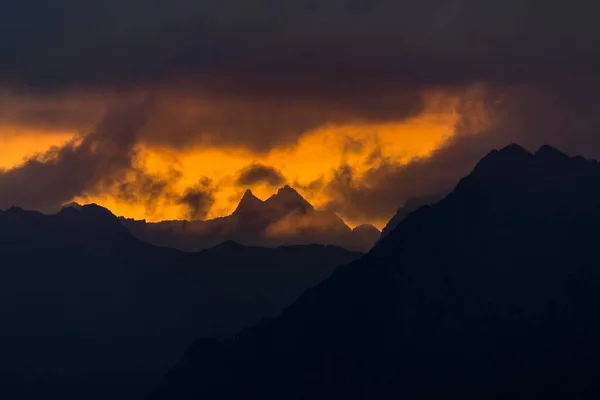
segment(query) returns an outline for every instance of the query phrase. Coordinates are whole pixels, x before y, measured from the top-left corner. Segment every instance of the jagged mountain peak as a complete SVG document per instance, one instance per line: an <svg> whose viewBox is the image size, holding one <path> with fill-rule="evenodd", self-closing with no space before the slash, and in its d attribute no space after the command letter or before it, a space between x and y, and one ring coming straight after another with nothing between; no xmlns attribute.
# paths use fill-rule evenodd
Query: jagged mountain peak
<svg viewBox="0 0 600 400"><path fill-rule="evenodd" d="M376 232L378 235L380 232L376 227L371 224L362 224L353 228L352 231L357 232Z"/></svg>
<svg viewBox="0 0 600 400"><path fill-rule="evenodd" d="M250 189L246 190L239 203L234 213L235 214L258 211L263 205L263 201L258 198L254 195Z"/></svg>
<svg viewBox="0 0 600 400"><path fill-rule="evenodd" d="M389 235L397 226L400 222L406 218L409 214L426 205L433 204L439 201L444 196L440 195L426 195L428 196L423 196L411 198L407 199L404 205L398 209L395 215L389 220L387 224L383 229L381 233L381 237L382 239Z"/></svg>
<svg viewBox="0 0 600 400"><path fill-rule="evenodd" d="M83 206L80 204L74 201L68 203L63 205L62 208L64 209L69 208L73 208L78 210L82 208Z"/></svg>
<svg viewBox="0 0 600 400"><path fill-rule="evenodd" d="M286 185L279 189L277 193L269 198L265 203L266 203L279 209L291 212L300 211L300 212L313 211L314 207L307 201L294 189L288 185Z"/></svg>
<svg viewBox="0 0 600 400"><path fill-rule="evenodd" d="M474 170L474 173L503 173L517 169L523 164L533 159L534 155L521 146L513 143L499 150L492 150L478 162Z"/></svg>
<svg viewBox="0 0 600 400"><path fill-rule="evenodd" d="M286 185L279 189L278 188L277 194L272 197L276 196L290 199L293 198L300 199L306 201L297 191L288 185Z"/></svg>
<svg viewBox="0 0 600 400"><path fill-rule="evenodd" d="M8 213L17 214L24 213L25 211L22 207L16 206L14 206L14 205L5 210Z"/></svg>
<svg viewBox="0 0 600 400"><path fill-rule="evenodd" d="M72 207L67 207L62 209L57 216L62 219L76 224L80 229L91 232L100 233L108 233L117 237L123 235L129 237L130 235L126 228L122 225L119 219L108 209L102 206L93 203L81 206L79 209Z"/></svg>
<svg viewBox="0 0 600 400"><path fill-rule="evenodd" d="M542 145L535 154L537 159L542 159L550 161L554 161L567 160L571 158L564 153L557 149L551 146L547 145Z"/></svg>
<svg viewBox="0 0 600 400"><path fill-rule="evenodd" d="M290 186L289 185L285 185L278 190L278 194L285 193L283 192L297 193L297 191Z"/></svg>

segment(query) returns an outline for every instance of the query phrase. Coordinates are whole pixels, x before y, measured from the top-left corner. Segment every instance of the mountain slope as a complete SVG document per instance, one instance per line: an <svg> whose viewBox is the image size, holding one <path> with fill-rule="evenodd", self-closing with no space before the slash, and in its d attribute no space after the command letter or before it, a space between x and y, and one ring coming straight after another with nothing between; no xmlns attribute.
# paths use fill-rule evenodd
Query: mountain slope
<svg viewBox="0 0 600 400"><path fill-rule="evenodd" d="M232 240L246 245L255 246L276 247L286 245L315 244L336 245L355 251L367 252L371 248L380 236L373 234L376 228L352 230L333 212L317 210L292 188L286 185L264 202L253 195L250 190L245 192L233 214L229 216L206 221L169 221L154 223L121 218L121 222L137 237L155 245L177 248L184 251L194 251L209 248L227 240Z"/></svg>
<svg viewBox="0 0 600 400"><path fill-rule="evenodd" d="M420 208L403 220L393 232L364 257L337 270L330 279L306 293L280 316L243 331L234 339L220 342L200 340L193 344L151 399L231 398L269 399L392 398L597 398L600 393L596 372L600 367L600 321L597 316L600 299L600 259L596 248L600 234L600 165L594 161L568 157L554 149L544 146L534 156L516 145L486 155L469 176L461 180L453 192L437 204Z"/></svg>
<svg viewBox="0 0 600 400"><path fill-rule="evenodd" d="M239 203L236 209L232 215L247 214L256 212L260 212L263 206L263 202L254 195L251 190L247 190L244 194Z"/></svg>
<svg viewBox="0 0 600 400"><path fill-rule="evenodd" d="M381 239L386 237L397 227L400 222L406 218L409 214L426 205L434 204L440 200L441 200L442 196L430 195L432 196L427 196L412 198L406 201L406 202L396 213L385 226L381 233Z"/></svg>
<svg viewBox="0 0 600 400"><path fill-rule="evenodd" d="M183 253L173 249L156 247L134 238L108 210L92 205L79 208L65 208L59 214L49 216L14 208L0 213L0 319L3 323L0 338L0 399L53 397L67 399L142 398L177 359L188 343L198 336L224 337L263 318L276 315L306 289L319 283L338 266L360 256L340 248L315 245L270 249L244 246L231 242L197 253Z"/></svg>

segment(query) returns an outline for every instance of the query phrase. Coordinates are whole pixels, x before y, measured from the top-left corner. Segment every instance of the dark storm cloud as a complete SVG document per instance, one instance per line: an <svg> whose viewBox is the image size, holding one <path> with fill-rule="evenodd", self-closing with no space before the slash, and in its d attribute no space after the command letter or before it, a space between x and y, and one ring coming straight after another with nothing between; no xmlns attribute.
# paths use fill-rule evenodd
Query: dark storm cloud
<svg viewBox="0 0 600 400"><path fill-rule="evenodd" d="M214 202L210 180L204 179L181 194L174 188L174 184L181 176L181 172L174 168L160 176L149 174L142 165L138 165L136 144L154 109L154 102L147 97L124 98L111 105L108 112L95 129L84 136L80 136L63 146L53 148L42 154L26 160L23 164L7 170L0 170L0 208L6 208L15 205L28 209L55 212L64 204L77 196L98 195L111 194L114 198L130 203L143 205L147 214L151 215L155 212L158 202L162 200L184 206L189 217L204 217Z"/></svg>
<svg viewBox="0 0 600 400"><path fill-rule="evenodd" d="M285 177L278 171L274 168L259 164L254 164L248 166L241 171L236 181L239 186L252 186L258 184L266 184L272 186L279 186L285 183L286 181Z"/></svg>
<svg viewBox="0 0 600 400"><path fill-rule="evenodd" d="M255 99L228 99L218 95L209 99L186 97L182 94L158 96L159 104L148 129L142 135L144 140L154 144L181 147L196 144L212 146L241 147L263 153L275 147L294 145L300 136L327 124L348 124L399 121L416 115L424 109L423 97L416 89L406 88L397 93L379 92L357 92L353 90L325 94L320 97L308 98L289 92L282 96L265 97L257 86Z"/></svg>
<svg viewBox="0 0 600 400"><path fill-rule="evenodd" d="M52 89L69 84L107 85L139 83L165 77L193 74L206 77L207 87L239 93L249 90L254 96L256 86L269 92L278 88L278 82L298 82L296 89L300 91L306 82L327 79L327 86L349 85L369 87L411 83L430 84L465 83L478 79L496 81L529 80L571 73L575 67L580 73L592 73L598 65L600 31L589 1L525 0L486 1L472 0L369 0L300 0L284 2L251 0L173 0L167 3L159 0L102 1L24 0L20 2L4 1L0 7L0 56L3 61L0 71L13 82Z"/></svg>
<svg viewBox="0 0 600 400"><path fill-rule="evenodd" d="M64 203L87 190L98 185L109 185L111 180L119 180L125 172L131 169L137 133L146 122L151 108L145 100L134 100L114 105L97 128L86 136L75 140L62 147L53 148L44 154L27 160L24 164L9 170L0 171L0 208L18 205L22 207L47 211L55 211Z"/></svg>
<svg viewBox="0 0 600 400"><path fill-rule="evenodd" d="M284 95L268 97L257 88L255 98L229 98L225 95L213 93L213 97L206 97L200 92L193 93L181 84L176 82L166 87L145 88L142 93L152 93L153 109L148 121L138 135L139 140L151 145L181 148L195 146L239 147L262 153L278 147L294 145L302 135L327 124L344 124L397 121L417 115L424 107L423 96L415 88L405 88L398 93L384 92L358 92L354 89L327 93L320 97L307 97L291 91ZM134 92L100 93L70 92L55 95L24 93L6 91L0 94L0 124L25 126L48 132L55 130L73 130L86 133L99 121L113 99L130 96Z"/></svg>
<svg viewBox="0 0 600 400"><path fill-rule="evenodd" d="M154 90L162 101L154 111L150 125L141 135L141 139L159 145L182 147L192 145L239 146L263 153L275 147L293 145L302 134L324 125L399 121L417 114L423 109L421 91L436 88L451 92L473 82L484 81L501 87L517 83L548 83L575 75L582 78L596 74L600 66L600 30L589 1L523 0L488 1L470 0L299 0L291 1L227 0L117 1L23 0L19 2L0 1L0 84L21 95L35 93L56 93L74 87L87 92L94 91L113 96L121 91ZM1 118L16 123L86 129L98 116L98 108L80 104L79 109L55 107L23 109ZM182 99L173 101L165 91L193 99L181 108Z"/></svg>
<svg viewBox="0 0 600 400"><path fill-rule="evenodd" d="M57 130L68 130L84 132L89 132L103 117L106 112L110 102L107 98L96 96L77 96L73 95L67 96L45 95L20 95L8 92L0 92L0 124L23 126L50 132Z"/></svg>
<svg viewBox="0 0 600 400"><path fill-rule="evenodd" d="M188 188L185 192L176 202L179 204L185 205L187 209L186 215L184 217L190 220L204 220L215 201L214 196L214 188L212 180L205 177L200 180L197 184L192 187Z"/></svg>
<svg viewBox="0 0 600 400"><path fill-rule="evenodd" d="M140 204L144 206L147 215L151 215L155 213L159 202L165 198L177 200L179 197L171 191L172 182L180 178L181 173L175 169L167 172L166 176L158 176L150 174L139 168L132 166L121 180L113 181L109 181L107 185L97 185L88 189L86 194L109 194L122 201L132 204Z"/></svg>

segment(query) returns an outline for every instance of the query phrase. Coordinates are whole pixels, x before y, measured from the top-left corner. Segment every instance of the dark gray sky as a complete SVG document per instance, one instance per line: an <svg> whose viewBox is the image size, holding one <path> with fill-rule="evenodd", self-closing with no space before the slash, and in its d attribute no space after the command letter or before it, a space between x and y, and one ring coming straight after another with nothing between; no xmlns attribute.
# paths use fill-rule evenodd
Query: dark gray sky
<svg viewBox="0 0 600 400"><path fill-rule="evenodd" d="M489 1L467 0L296 0L289 1L265 0L141 0L69 1L24 0L19 2L5 1L0 5L1 69L6 81L57 90L73 83L91 85L130 84L189 74L221 77L211 81L212 90L254 95L253 87L268 88L264 95L282 90L288 92L294 87L307 95L321 87L313 80L328 77L340 91L349 90L348 80L355 77L353 84L362 87L376 86L468 83L475 79L506 83L558 78L577 74L594 74L598 65L598 45L600 37L593 1L522 0Z"/></svg>

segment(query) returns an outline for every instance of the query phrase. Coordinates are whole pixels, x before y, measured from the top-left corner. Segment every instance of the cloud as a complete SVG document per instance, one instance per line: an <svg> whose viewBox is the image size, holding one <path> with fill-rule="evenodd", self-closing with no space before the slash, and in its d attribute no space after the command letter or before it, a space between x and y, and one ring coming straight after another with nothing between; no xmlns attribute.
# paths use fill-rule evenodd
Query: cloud
<svg viewBox="0 0 600 400"><path fill-rule="evenodd" d="M4 208L14 205L18 205L27 208L49 211L54 211L75 196L98 185L107 186L120 179L124 173L132 168L132 159L135 153L136 135L148 118L151 106L144 98L114 104L96 129L87 135L73 140L63 147L53 148L45 153L27 160L24 164L8 170L0 171L0 207Z"/></svg>
<svg viewBox="0 0 600 400"><path fill-rule="evenodd" d="M185 209L185 215L191 218L204 218L214 202L212 182L207 177L181 192L177 185L183 173L174 167L160 175L151 174L139 161L138 141L143 128L149 121L155 105L150 98L143 96L123 99L113 103L100 123L88 135L81 135L61 147L55 147L42 154L37 155L27 160L22 164L7 170L0 170L0 208L7 208L14 205L47 212L55 212L64 204L79 196L86 197L100 195L109 196L120 201L142 205L147 215L152 215L160 203L182 205Z"/></svg>
<svg viewBox="0 0 600 400"><path fill-rule="evenodd" d="M0 87L34 100L20 107L0 107L0 119L28 125L68 127L87 132L103 113L106 104L125 93L143 90L155 93L155 108L139 139L153 145L186 148L192 145L238 147L264 154L276 147L293 146L301 136L324 125L397 122L423 112L423 91L438 90L452 94L473 83L483 81L503 88L518 84L551 84L572 78L592 79L600 68L600 29L587 1L577 0L567 6L556 0L512 0L483 2L475 0L300 0L285 2L246 0L171 1L167 10L160 1L130 0L83 1L55 0L50 7L45 0L24 0L18 3L3 2L0 12ZM75 89L71 101L56 101Z"/></svg>
<svg viewBox="0 0 600 400"><path fill-rule="evenodd" d="M97 185L84 192L85 195L104 194L109 194L116 199L131 204L138 204L143 205L147 215L154 215L160 202L165 200L180 201L180 197L172 188L173 182L177 181L181 176L181 172L174 169L166 172L164 176L154 175L146 172L142 167L132 166L132 168L124 174L123 178L115 182L111 182L107 185Z"/></svg>
<svg viewBox="0 0 600 400"><path fill-rule="evenodd" d="M354 168L346 164L341 165L334 171L332 179L325 183L323 189L331 199L326 203L325 208L338 213L345 218L355 221L384 221L390 218L398 208L411 198L449 193L462 176L468 174L477 161L490 149L479 144L479 136L466 136L450 142L430 156L415 160L405 165L391 160L382 160L362 174L357 174Z"/></svg>
<svg viewBox="0 0 600 400"><path fill-rule="evenodd" d="M187 189L176 201L180 204L186 206L187 211L184 217L190 220L204 220L215 201L214 196L214 189L212 180L204 176L196 185Z"/></svg>
<svg viewBox="0 0 600 400"><path fill-rule="evenodd" d="M274 168L260 164L252 164L243 169L238 176L236 183L240 186L251 186L259 184L264 184L275 187L283 185L286 181L286 178L278 171Z"/></svg>
<svg viewBox="0 0 600 400"><path fill-rule="evenodd" d="M327 126L396 123L418 116L431 107L427 94L434 92L462 99L457 113L468 116L457 125L454 135L430 156L404 164L375 151L361 169L349 164L351 157L364 151L364 143L354 137L346 140L338 169L306 186L311 193L323 192L329 197L326 207L355 220L386 219L408 198L448 191L491 148L517 141L531 148L547 142L573 154L600 157L599 118L600 27L588 1L526 0L487 1L469 0L298 0L285 2L249 0L172 0L167 8L158 0L116 1L25 0L0 4L0 124L27 126L46 130L65 129L88 134L0 174L0 206L19 204L33 208L51 208L81 193L108 192L121 199L143 203L150 211L157 206L154 198L168 199L201 217L217 189L201 186L184 200L168 178L153 176L135 164L137 145L175 148L186 151L193 147L239 149L268 156L273 149L293 146L306 134ZM151 93L152 100L139 106L130 102L120 111L112 104L137 93ZM486 99L464 97L472 83L487 82ZM279 180L267 164L260 179L270 184ZM490 126L476 117L482 113L494 120Z"/></svg>
<svg viewBox="0 0 600 400"><path fill-rule="evenodd" d="M504 87L516 84L561 81L573 76L585 78L598 75L600 28L582 0L569 3L569 8L559 1L523 0L490 1L464 0L300 0L285 2L250 0L172 0L167 10L160 1L67 1L26 0L0 5L0 73L0 85L25 96L55 95L75 90L80 98L92 93L114 98L125 92L145 90L155 92L158 104L142 137L150 143L184 148L190 145L240 147L264 153L276 147L294 145L300 136L323 125L401 121L423 111L422 91L435 89L451 93L480 80ZM81 126L96 118L101 104L25 109L11 116L20 123Z"/></svg>
<svg viewBox="0 0 600 400"><path fill-rule="evenodd" d="M326 93L326 88L317 89L305 98L292 90L284 95L262 96L260 88L239 98L223 93L204 94L201 90L191 93L185 92L190 89L175 85L140 90L145 94L151 93L153 109L148 122L138 134L138 140L155 147L187 148L191 146L204 147L237 147L263 154L277 147L293 146L301 136L325 125L387 122L401 120L418 115L426 105L423 95L416 90L404 90L396 94L365 95L364 93ZM86 133L100 121L112 102L121 98L138 95L135 88L130 91L94 93L73 91L59 94L40 94L9 91L0 92L0 124L6 126L23 126L43 132L52 132L56 130L67 130Z"/></svg>
<svg viewBox="0 0 600 400"><path fill-rule="evenodd" d="M45 0L25 0L19 3L4 3L0 12L0 37L12 39L2 41L0 56L3 60L0 73L12 82L51 89L72 84L97 85L140 83L189 74L224 78L215 80L223 88L227 77L239 77L228 85L230 90L244 90L244 86L233 88L241 82L262 84L294 77L300 82L328 79L333 84L341 82L363 85L366 76L369 83L422 82L435 84L469 82L476 78L503 82L568 74L575 70L592 73L599 60L597 44L600 32L588 1L577 0L566 5L558 0L511 0L482 2L475 0L369 0L299 0L286 2L246 0L171 1L167 10L160 1L131 0L81 1L55 0L50 7Z"/></svg>
<svg viewBox="0 0 600 400"><path fill-rule="evenodd" d="M266 228L264 233L266 237L274 239L282 239L302 236L311 233L320 232L325 235L328 233L332 236L333 232L340 234L339 225L336 224L337 220L312 214L308 215L299 213L291 213L284 216L271 224ZM336 238L330 236L330 241ZM348 233L342 230L341 234Z"/></svg>
<svg viewBox="0 0 600 400"><path fill-rule="evenodd" d="M351 166L342 163L333 173L331 179L320 182L320 190L325 191L330 198L325 207L355 221L385 220L410 198L448 193L452 190L460 178L470 173L476 163L492 149L502 147L512 143L518 143L533 151L545 144L550 144L571 154L600 159L600 117L596 111L600 105L600 81L546 86L521 85L487 92L485 104L489 106L488 114L493 117L487 126L477 118L465 118L457 124L456 133L431 155L405 164L380 157L361 175ZM477 112L467 112L465 116L476 116Z"/></svg>
<svg viewBox="0 0 600 400"><path fill-rule="evenodd" d="M86 133L93 129L105 116L114 100L106 96L78 93L56 95L52 94L45 94L21 93L6 91L0 91L0 124L7 126L24 126L42 132L52 133L57 130L62 131L73 131L77 133ZM6 131L1 133L5 135Z"/></svg>

